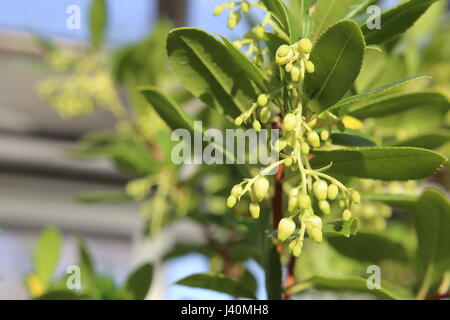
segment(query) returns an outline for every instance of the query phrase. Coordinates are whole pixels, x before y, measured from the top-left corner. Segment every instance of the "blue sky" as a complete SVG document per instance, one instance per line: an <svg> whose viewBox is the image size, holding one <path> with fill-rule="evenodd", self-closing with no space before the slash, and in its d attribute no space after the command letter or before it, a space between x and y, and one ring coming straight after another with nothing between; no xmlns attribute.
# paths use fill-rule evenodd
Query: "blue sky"
<svg viewBox="0 0 450 320"><path fill-rule="evenodd" d="M15 0L13 1L0 1L0 28L33 32L41 35L65 37L78 40L88 40L88 11L90 0ZM136 41L145 36L156 20L157 0L107 0L109 20L107 35L107 42L115 44L123 44ZM203 28L209 31L230 35L230 31L226 28L226 15L217 18L212 15L214 7L224 1L221 0L189 0L188 19L187 26ZM69 16L66 11L70 5L78 5L81 10L81 28L77 30L69 30L66 26L66 21ZM241 31L245 28L241 23L240 27Z"/></svg>

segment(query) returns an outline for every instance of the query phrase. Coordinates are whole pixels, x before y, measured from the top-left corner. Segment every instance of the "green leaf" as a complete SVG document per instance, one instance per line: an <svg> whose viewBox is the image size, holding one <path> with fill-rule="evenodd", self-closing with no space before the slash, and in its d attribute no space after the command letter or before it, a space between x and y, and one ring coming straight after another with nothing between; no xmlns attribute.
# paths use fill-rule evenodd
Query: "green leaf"
<svg viewBox="0 0 450 320"><path fill-rule="evenodd" d="M315 1L316 0L299 0L295 1L289 1L289 8L292 15L297 18L300 23L300 34L302 38L310 38L311 29L312 25L312 19L309 14L309 10Z"/></svg>
<svg viewBox="0 0 450 320"><path fill-rule="evenodd" d="M290 12L282 0L262 0L262 1L275 20L288 36L291 42L294 43L298 41L300 37L301 33L300 26L294 17L290 13Z"/></svg>
<svg viewBox="0 0 450 320"><path fill-rule="evenodd" d="M311 54L311 61L316 65L316 69L315 73L306 75L304 87L308 96L318 102L319 106L317 111L324 111L339 101L352 87L361 69L365 49L364 40L360 29L354 21L346 20L337 23L327 30L320 38L316 44Z"/></svg>
<svg viewBox="0 0 450 320"><path fill-rule="evenodd" d="M177 76L187 89L195 96L200 98L204 103L229 116L234 118L246 110L256 99L256 94L251 82L246 73L241 67L233 58L223 43L219 41L211 35L201 30L193 28L179 28L169 33L167 44L168 53L170 61Z"/></svg>
<svg viewBox="0 0 450 320"><path fill-rule="evenodd" d="M376 141L368 135L356 130L348 129L343 133L338 130L333 130L331 137L334 145L337 145L353 147L371 147L377 145Z"/></svg>
<svg viewBox="0 0 450 320"><path fill-rule="evenodd" d="M47 292L46 293L34 299L37 300L86 300L90 299L90 297L86 295L80 294L75 291L71 290L55 290Z"/></svg>
<svg viewBox="0 0 450 320"><path fill-rule="evenodd" d="M366 193L361 196L364 200L381 202L387 205L399 208L404 208L409 209L413 207L416 203L418 201L418 197L413 195L399 194L390 194L370 193Z"/></svg>
<svg viewBox="0 0 450 320"><path fill-rule="evenodd" d="M448 197L440 191L435 189L427 189L420 198L415 208L415 228L418 240L417 262L418 264L418 275L422 281L422 285L418 294L419 298L425 298L428 290L435 282L440 280L443 274L446 270L450 270L450 251L448 247L450 242L450 203Z"/></svg>
<svg viewBox="0 0 450 320"><path fill-rule="evenodd" d="M412 109L380 118L374 118L375 125L383 135L392 136L402 135L402 137L409 138L419 135L424 132L428 132L435 129L441 125L445 116L448 112L448 106L443 104L436 104L431 107L428 105Z"/></svg>
<svg viewBox="0 0 450 320"><path fill-rule="evenodd" d="M222 274L206 273L201 274L197 274L191 275L176 282L176 284L186 286L197 288L208 289L238 297L252 299L257 299L251 289L247 288L242 282L231 278L229 278Z"/></svg>
<svg viewBox="0 0 450 320"><path fill-rule="evenodd" d="M446 130L437 131L423 134L401 141L395 141L388 145L399 146L405 146L422 148L429 149L436 149L442 146L450 141L450 131Z"/></svg>
<svg viewBox="0 0 450 320"><path fill-rule="evenodd" d="M380 29L369 29L366 24L361 25L367 44L380 44L398 36L410 28L431 5L438 0L410 0L386 11L381 13L381 23L382 25Z"/></svg>
<svg viewBox="0 0 450 320"><path fill-rule="evenodd" d="M79 262L81 276L81 280L82 288L83 292L88 293L94 296L97 292L95 286L95 271L91 257L87 245L83 239L79 238L78 240Z"/></svg>
<svg viewBox="0 0 450 320"><path fill-rule="evenodd" d="M345 16L345 15L348 10L352 5L355 0L318 0L314 14L312 18L313 22L313 31L312 41L315 42L323 32L336 22Z"/></svg>
<svg viewBox="0 0 450 320"><path fill-rule="evenodd" d="M174 130L181 128L187 129L192 135L194 132L194 127L193 120L174 102L170 98L153 87L142 87L139 89L144 96L150 104L171 129Z"/></svg>
<svg viewBox="0 0 450 320"><path fill-rule="evenodd" d="M138 268L127 278L126 282L121 290L120 294L124 299L133 300L144 300L150 288L152 282L153 276L153 266L150 264L144 264Z"/></svg>
<svg viewBox="0 0 450 320"><path fill-rule="evenodd" d="M97 48L101 46L104 42L105 32L107 24L107 8L105 0L92 0L89 12L90 31L91 43L93 47Z"/></svg>
<svg viewBox="0 0 450 320"><path fill-rule="evenodd" d="M439 93L435 92L417 92L411 93L384 97L361 104L352 105L348 110L348 114L354 117L361 119L379 117L383 117L398 113L412 109L428 106L430 108L442 108L449 109L450 105L446 97Z"/></svg>
<svg viewBox="0 0 450 320"><path fill-rule="evenodd" d="M142 87L140 90L147 100L172 130L174 130L182 128L188 130L191 134L191 143L193 143L194 135L197 130L194 125L193 120L174 102L168 97L156 89L149 87ZM205 143L215 147L216 150L222 154L228 159L236 164L234 156L230 151L214 141L211 142Z"/></svg>
<svg viewBox="0 0 450 320"><path fill-rule="evenodd" d="M354 0L352 5L351 5L344 18L345 19L350 19L354 17L363 11L367 9L367 7L379 1L377 0Z"/></svg>
<svg viewBox="0 0 450 320"><path fill-rule="evenodd" d="M282 288L282 266L280 261L280 257L277 250L275 246L271 245L271 244L267 238L266 242L267 242L266 254L264 257L265 283L266 288L269 301L270 300L278 300L281 298Z"/></svg>
<svg viewBox="0 0 450 320"><path fill-rule="evenodd" d="M327 238L327 240L332 247L337 251L347 257L361 261L371 263L378 263L384 260L392 260L402 262L408 262L409 258L408 253L401 243L399 243L381 234L364 232L359 231L357 234L347 239L342 237L337 237Z"/></svg>
<svg viewBox="0 0 450 320"><path fill-rule="evenodd" d="M336 174L388 181L396 180L400 181L421 179L430 176L448 160L438 153L424 149L404 147L370 147L368 148L351 148L326 152L320 152L317 156L313 158L311 163L314 168L321 168L328 165L332 162L333 166L327 171Z"/></svg>
<svg viewBox="0 0 450 320"><path fill-rule="evenodd" d="M61 243L61 236L59 232L56 228L48 228L43 231L40 236L38 240L34 254L34 266L36 274L44 285L48 287L51 283L53 275L58 263L60 255Z"/></svg>
<svg viewBox="0 0 450 320"><path fill-rule="evenodd" d="M356 234L358 229L358 220L357 218L353 218L347 221L337 221L333 223L329 223L324 225L323 232L324 236L328 238L329 237L342 237L342 236L347 238L351 236Z"/></svg>
<svg viewBox="0 0 450 320"><path fill-rule="evenodd" d="M244 53L240 50L230 41L226 37L222 36L221 37L223 40L225 46L233 58L235 62L239 64L242 70L244 70L248 76L262 92L269 92L270 90L267 80L261 70L252 62L248 58Z"/></svg>
<svg viewBox="0 0 450 320"><path fill-rule="evenodd" d="M359 277L353 277L329 278L316 276L312 278L296 285L292 287L292 292L296 293L300 293L308 289L313 288L320 290L344 292L354 292L367 293L383 300L410 300L414 298L411 295L383 281L381 283L381 289L369 289L367 285L367 279Z"/></svg>
<svg viewBox="0 0 450 320"><path fill-rule="evenodd" d="M418 75L396 81L363 93L345 98L340 101L328 110L341 109L356 104L361 105L362 103L369 104L375 99L382 97L385 97L393 92L415 80L420 79L431 79L431 77L423 75Z"/></svg>

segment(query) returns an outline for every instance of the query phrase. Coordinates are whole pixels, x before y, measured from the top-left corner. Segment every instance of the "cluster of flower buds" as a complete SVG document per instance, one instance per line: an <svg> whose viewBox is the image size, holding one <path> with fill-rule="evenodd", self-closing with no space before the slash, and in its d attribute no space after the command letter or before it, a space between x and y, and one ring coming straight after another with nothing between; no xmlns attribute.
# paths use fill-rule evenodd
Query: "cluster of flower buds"
<svg viewBox="0 0 450 320"><path fill-rule="evenodd" d="M217 16L221 15L226 9L230 11L228 18L228 26L231 30L235 29L237 25L241 19L241 13L246 14L250 13L251 6L256 4L247 1L237 1L239 2L228 1L216 7L214 11L214 15Z"/></svg>
<svg viewBox="0 0 450 320"><path fill-rule="evenodd" d="M258 97L256 102L252 104L251 108L246 111L240 115L235 119L235 125L240 126L245 123L251 118L253 119L252 125L254 130L258 132L261 130L261 123L264 124L268 123L272 117L272 113L269 106L270 99L270 95L264 94L260 94Z"/></svg>
<svg viewBox="0 0 450 320"><path fill-rule="evenodd" d="M279 47L276 53L275 62L279 65L284 67L286 72L290 73L292 81L295 82L303 81L306 73L315 73L315 66L313 62L309 60L313 47L311 40L305 38L294 44L290 45L285 44Z"/></svg>
<svg viewBox="0 0 450 320"><path fill-rule="evenodd" d="M321 216L315 214L314 203L322 215L331 215L331 210L330 201L338 200L343 209L342 217L345 221L351 219L352 214L350 209L353 204L358 204L361 200L360 194L357 191L348 189L337 181L332 178L327 176L333 182L329 184L324 180L317 177L311 188L306 184L306 189L303 189L305 185L296 187L290 190L288 201L288 210L291 216L287 218L283 218L278 225L278 239L283 242L289 240L289 248L294 256L298 257L302 251L305 232L311 239L320 244L323 240L322 226L323 224ZM300 226L300 231L294 236L296 225L295 218L297 215Z"/></svg>
<svg viewBox="0 0 450 320"><path fill-rule="evenodd" d="M234 207L241 197L249 192L251 201L249 208L249 212L254 219L258 219L260 215L260 203L264 200L268 193L269 187L269 182L267 178L262 175L259 175L254 178L245 180L240 184L235 185L232 189L230 195L227 200L227 206L230 208Z"/></svg>

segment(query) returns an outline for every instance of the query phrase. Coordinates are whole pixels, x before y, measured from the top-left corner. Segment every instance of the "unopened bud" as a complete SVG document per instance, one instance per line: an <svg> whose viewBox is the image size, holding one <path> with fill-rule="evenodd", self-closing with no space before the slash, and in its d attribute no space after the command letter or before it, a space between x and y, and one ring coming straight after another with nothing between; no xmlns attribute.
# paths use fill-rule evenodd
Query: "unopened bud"
<svg viewBox="0 0 450 320"><path fill-rule="evenodd" d="M350 220L352 216L352 212L348 209L344 210L344 211L342 216L344 221L346 221Z"/></svg>
<svg viewBox="0 0 450 320"><path fill-rule="evenodd" d="M263 107L267 105L268 101L268 96L265 94L261 94L258 96L257 103L260 107Z"/></svg>
<svg viewBox="0 0 450 320"><path fill-rule="evenodd" d="M261 125L259 121L258 120L254 120L253 125L253 129L257 132L259 132L261 129Z"/></svg>
<svg viewBox="0 0 450 320"><path fill-rule="evenodd" d="M237 199L235 196L231 195L230 195L227 200L227 206L230 208L232 208L236 205Z"/></svg>
<svg viewBox="0 0 450 320"><path fill-rule="evenodd" d="M269 108L267 107L265 107L261 109L260 114L260 120L262 123L266 123L270 120L271 116L271 112Z"/></svg>
<svg viewBox="0 0 450 320"><path fill-rule="evenodd" d="M241 7L242 12L245 14L249 13L250 9L250 7L249 3L245 1L246 2L242 2L240 7Z"/></svg>
<svg viewBox="0 0 450 320"><path fill-rule="evenodd" d="M329 139L330 135L330 134L329 130L325 129L326 130L321 131L320 136L322 141L327 141Z"/></svg>
<svg viewBox="0 0 450 320"><path fill-rule="evenodd" d="M315 66L313 62L309 61L307 61L305 67L307 72L311 74L315 72Z"/></svg>
<svg viewBox="0 0 450 320"><path fill-rule="evenodd" d="M284 118L283 123L283 130L286 132L290 132L296 128L297 124L297 119L296 115L292 113L288 113Z"/></svg>
<svg viewBox="0 0 450 320"><path fill-rule="evenodd" d="M222 14L224 10L223 6L220 5L218 6L214 9L214 16L218 16Z"/></svg>
<svg viewBox="0 0 450 320"><path fill-rule="evenodd" d="M332 184L328 186L328 199L331 200L335 200L337 197L339 193L339 188L334 184Z"/></svg>
<svg viewBox="0 0 450 320"><path fill-rule="evenodd" d="M293 256L297 258L300 257L301 253L302 253L302 249L301 245L297 244L298 245L293 246L292 251Z"/></svg>
<svg viewBox="0 0 450 320"><path fill-rule="evenodd" d="M242 116L238 116L235 120L234 122L236 126L241 126L243 122L243 120L244 120Z"/></svg>
<svg viewBox="0 0 450 320"><path fill-rule="evenodd" d="M282 138L279 138L275 143L275 144L274 148L276 152L280 152L286 148L288 143L287 143L286 139Z"/></svg>
<svg viewBox="0 0 450 320"><path fill-rule="evenodd" d="M360 192L358 192L354 190L351 194L352 200L353 203L358 204L361 202L361 197L359 193Z"/></svg>
<svg viewBox="0 0 450 320"><path fill-rule="evenodd" d="M296 226L295 222L292 219L288 218L284 218L280 220L278 227L278 239L281 241L285 241L294 233Z"/></svg>
<svg viewBox="0 0 450 320"><path fill-rule="evenodd" d="M298 197L298 207L302 209L309 209L311 206L311 198L305 193L301 193Z"/></svg>
<svg viewBox="0 0 450 320"><path fill-rule="evenodd" d="M302 142L301 145L301 153L304 155L308 155L310 151L310 147L309 146L306 142Z"/></svg>
<svg viewBox="0 0 450 320"><path fill-rule="evenodd" d="M317 180L313 185L313 190L315 197L319 200L325 200L327 199L328 191L328 187L327 183L323 180Z"/></svg>
<svg viewBox="0 0 450 320"><path fill-rule="evenodd" d="M312 52L313 45L311 41L311 40L305 38L300 40L298 45L299 51L303 54L308 54Z"/></svg>
<svg viewBox="0 0 450 320"><path fill-rule="evenodd" d="M269 181L264 177L260 177L254 182L253 187L253 189L256 201L259 202L261 202L265 197L268 191L269 187Z"/></svg>
<svg viewBox="0 0 450 320"><path fill-rule="evenodd" d="M293 66L293 67L291 71L291 78L293 82L299 82L300 80L301 73L300 69L296 66Z"/></svg>
<svg viewBox="0 0 450 320"><path fill-rule="evenodd" d="M250 202L249 210L251 215L253 219L258 219L260 216L260 207L258 203L254 202L252 202L251 204Z"/></svg>
<svg viewBox="0 0 450 320"><path fill-rule="evenodd" d="M232 188L231 192L231 196L232 195L238 198L239 197L242 195L243 189L241 185L236 185Z"/></svg>
<svg viewBox="0 0 450 320"><path fill-rule="evenodd" d="M287 63L285 67L285 71L288 73L290 73L292 71L293 65L292 63Z"/></svg>
<svg viewBox="0 0 450 320"><path fill-rule="evenodd" d="M319 207L323 214L328 215L331 213L331 210L329 202L325 200L321 200L320 202L319 200Z"/></svg>
<svg viewBox="0 0 450 320"><path fill-rule="evenodd" d="M307 134L307 138L308 142L312 147L316 148L320 147L320 138L316 131L312 131Z"/></svg>

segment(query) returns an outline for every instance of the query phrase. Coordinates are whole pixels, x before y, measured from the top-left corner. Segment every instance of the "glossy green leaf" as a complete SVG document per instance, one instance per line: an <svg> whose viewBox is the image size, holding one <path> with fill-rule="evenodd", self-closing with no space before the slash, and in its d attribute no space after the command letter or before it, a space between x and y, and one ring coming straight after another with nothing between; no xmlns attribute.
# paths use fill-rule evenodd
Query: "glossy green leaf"
<svg viewBox="0 0 450 320"><path fill-rule="evenodd" d="M172 130L183 128L188 130L192 134L194 131L194 121L174 102L169 97L162 93L154 87L141 87L140 90L146 99L159 115L166 123Z"/></svg>
<svg viewBox="0 0 450 320"><path fill-rule="evenodd" d="M380 44L400 35L412 26L431 5L438 0L410 0L386 11L381 13L381 29L369 29L366 24L361 25L367 44Z"/></svg>
<svg viewBox="0 0 450 320"><path fill-rule="evenodd" d="M357 118L362 119L378 117L383 117L398 113L412 109L428 106L430 108L443 108L448 110L450 108L450 104L446 98L446 97L439 93L435 92L417 92L411 93L384 97L365 102L366 103L352 105L348 110L348 114Z"/></svg>
<svg viewBox="0 0 450 320"><path fill-rule="evenodd" d="M342 236L347 238L351 236L356 234L358 229L358 220L357 218L353 218L347 221L339 221L332 223L325 224L323 229L323 233L325 237L340 237Z"/></svg>
<svg viewBox="0 0 450 320"><path fill-rule="evenodd" d="M400 146L405 146L422 148L429 149L437 149L445 144L450 142L450 131L440 130L442 131L438 131L427 133L404 140L400 141L396 141L389 145Z"/></svg>
<svg viewBox="0 0 450 320"><path fill-rule="evenodd" d="M370 193L366 193L361 196L364 200L381 202L387 205L400 208L407 208L407 209L411 208L415 205L418 200L418 197L413 195L399 194L392 194Z"/></svg>
<svg viewBox="0 0 450 320"><path fill-rule="evenodd" d="M223 274L204 273L200 274L194 274L180 280L176 282L176 284L195 288L199 288L212 290L223 293L238 297L252 299L256 298L252 290L248 288L245 284L240 281L227 277Z"/></svg>
<svg viewBox="0 0 450 320"><path fill-rule="evenodd" d="M61 237L60 233L57 229L53 228L48 228L43 231L40 236L38 240L34 254L34 266L36 274L45 286L50 285L54 272L58 264L59 259L60 255L61 245Z"/></svg>
<svg viewBox="0 0 450 320"><path fill-rule="evenodd" d="M448 112L448 104L435 104L430 107L429 105L406 110L406 111L382 117L373 118L376 126L380 131L382 133L387 136L391 135L392 136L400 135L406 138L411 138L419 135L425 132L429 132L440 126L445 116Z"/></svg>
<svg viewBox="0 0 450 320"><path fill-rule="evenodd" d="M346 20L337 23L327 30L320 38L316 44L311 54L311 60L316 66L316 71L312 74L307 74L304 85L305 91L310 99L314 99L318 104L317 111L324 111L339 101L351 88L361 69L365 49L364 40L360 29L356 23L350 20Z"/></svg>
<svg viewBox="0 0 450 320"><path fill-rule="evenodd" d="M135 300L144 300L150 288L152 282L153 276L153 266L150 264L144 264L131 273L127 279L121 291L121 295L124 299Z"/></svg>
<svg viewBox="0 0 450 320"><path fill-rule="evenodd" d="M344 19L350 19L354 17L362 12L367 9L367 7L379 1L377 0L354 0L352 5L349 8L345 15Z"/></svg>
<svg viewBox="0 0 450 320"><path fill-rule="evenodd" d="M300 21L300 34L302 38L310 38L311 29L312 25L312 19L309 13L310 7L314 4L315 0L299 0L295 1L289 1L289 7L290 11L294 17L297 17L297 20Z"/></svg>
<svg viewBox="0 0 450 320"><path fill-rule="evenodd" d="M435 189L427 189L420 198L415 208L415 228L418 240L418 249L417 253L418 273L422 283L418 296L424 298L428 290L436 281L440 281L443 273L447 270L450 270L450 251L448 247L450 243L450 203L448 197L440 191Z"/></svg>
<svg viewBox="0 0 450 320"><path fill-rule="evenodd" d="M52 290L34 299L37 300L89 300L90 298L89 296L82 294L77 293L76 291L70 290Z"/></svg>
<svg viewBox="0 0 450 320"><path fill-rule="evenodd" d="M105 34L107 23L107 6L105 0L93 0L89 11L90 33L91 43L93 47L97 48L101 46L104 42Z"/></svg>
<svg viewBox="0 0 450 320"><path fill-rule="evenodd" d="M347 257L361 261L371 263L378 263L384 260L391 260L403 262L408 262L409 258L408 253L401 243L399 243L381 234L364 232L359 231L357 234L347 239L342 237L337 237L327 238L328 243L337 251Z"/></svg>
<svg viewBox="0 0 450 320"><path fill-rule="evenodd" d="M316 4L315 11L312 18L313 22L313 30L312 41L315 42L323 32L325 32L328 28L339 20L343 18L348 10L353 4L355 0L319 0Z"/></svg>
<svg viewBox="0 0 450 320"><path fill-rule="evenodd" d="M431 77L423 75L418 75L396 81L363 93L351 96L341 100L335 105L328 110L340 109L344 109L350 107L348 106L357 105L355 108L358 106L370 104L372 101L381 97L385 97L390 94L397 91L401 87L409 84L414 81L418 79L430 79Z"/></svg>
<svg viewBox="0 0 450 320"><path fill-rule="evenodd" d="M168 53L170 61L177 76L187 89L195 96L200 98L203 102L221 112L234 118L247 109L256 99L256 94L251 82L246 73L241 67L233 58L223 43L219 41L211 35L201 30L193 28L179 28L169 33L167 44Z"/></svg>
<svg viewBox="0 0 450 320"><path fill-rule="evenodd" d="M293 17L288 9L282 0L262 0L262 1L275 20L288 36L291 42L294 43L299 40L301 33L300 25L297 20Z"/></svg>
<svg viewBox="0 0 450 320"><path fill-rule="evenodd" d="M313 168L321 168L333 163L331 168L327 172L344 175L388 181L397 180L399 181L419 179L427 177L433 174L445 163L447 159L438 153L426 149L403 147L371 147L367 148L351 148L326 152L321 152L311 160Z"/></svg>
<svg viewBox="0 0 450 320"><path fill-rule="evenodd" d="M369 147L377 145L377 142L373 138L366 134L355 130L348 129L344 132L340 132L339 130L333 130L331 136L334 145L346 146L351 147Z"/></svg>
<svg viewBox="0 0 450 320"><path fill-rule="evenodd" d="M295 293L300 293L311 288L319 290L346 292L355 292L371 294L379 299L386 300L409 300L414 298L411 295L405 292L401 289L395 287L383 281L381 283L381 289L369 289L367 283L367 279L358 277L352 277L330 278L317 276L296 285L291 289Z"/></svg>
<svg viewBox="0 0 450 320"><path fill-rule="evenodd" d="M269 92L270 90L267 80L261 70L252 62L248 58L243 52L239 49L229 40L225 37L221 36L225 46L229 52L234 59L234 61L240 65L241 69L245 71L248 76L262 92Z"/></svg>
<svg viewBox="0 0 450 320"><path fill-rule="evenodd" d="M79 262L81 276L82 292L94 295L98 293L97 292L95 286L95 271L91 256L88 248L84 240L80 238L78 240Z"/></svg>
<svg viewBox="0 0 450 320"><path fill-rule="evenodd" d="M280 261L280 257L277 251L276 247L270 244L269 240L267 240L266 254L264 259L265 279L265 284L269 301L270 300L278 300L281 298L282 288L282 266Z"/></svg>

